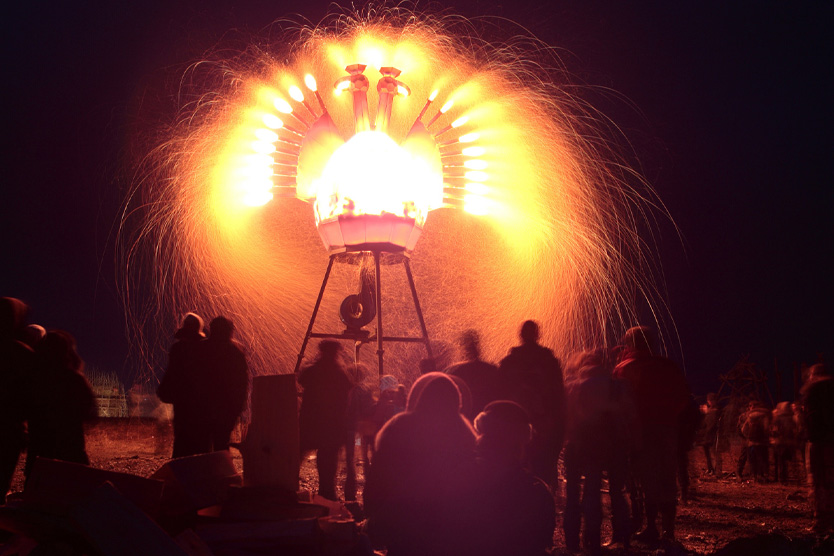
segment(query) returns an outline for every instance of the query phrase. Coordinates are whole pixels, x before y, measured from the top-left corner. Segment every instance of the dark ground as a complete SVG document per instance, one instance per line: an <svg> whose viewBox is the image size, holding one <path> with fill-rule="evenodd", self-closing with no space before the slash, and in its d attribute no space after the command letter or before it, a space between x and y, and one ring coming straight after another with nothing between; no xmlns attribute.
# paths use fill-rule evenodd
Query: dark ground
<svg viewBox="0 0 834 556"><path fill-rule="evenodd" d="M714 554L733 540L760 535L772 535L762 539L769 553L760 547L736 554L795 554L776 545L787 542L782 536L795 540L792 546L809 546L814 542L810 535L811 515L807 489L801 482L801 470L796 466L792 471L792 483L783 485L777 483L759 484L733 477L719 478L703 476L704 461L700 449L691 451L693 498L688 504L679 506L677 536L681 545L666 554ZM171 446L171 427L157 427L151 422L129 422L125 420L109 419L100 421L89 428L87 439L90 457L93 467L149 476L166 462ZM302 463L299 488L315 492L317 485L314 458L308 457ZM734 468L738 446L733 446L733 450L724 459L724 471ZM637 545L629 554L653 556L659 552ZM560 548L564 546L561 529L557 528L555 538L556 554L563 554ZM13 484L13 491L22 489L22 474L19 469ZM235 465L242 471L242 458L232 449ZM361 491L364 465L360 463L358 470ZM603 535L604 541L611 531L607 529ZM817 550L814 554L832 554Z"/></svg>

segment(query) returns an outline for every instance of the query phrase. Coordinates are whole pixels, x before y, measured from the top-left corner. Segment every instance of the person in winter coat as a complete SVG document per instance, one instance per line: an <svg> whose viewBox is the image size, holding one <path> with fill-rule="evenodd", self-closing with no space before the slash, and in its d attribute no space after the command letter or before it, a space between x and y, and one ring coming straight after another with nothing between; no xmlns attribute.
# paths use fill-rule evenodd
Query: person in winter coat
<svg viewBox="0 0 834 556"><path fill-rule="evenodd" d="M813 530L819 536L834 534L834 379L827 368L822 363L812 366L808 382L803 387L801 391L805 413L805 419L809 444L809 462L813 491Z"/></svg>
<svg viewBox="0 0 834 556"><path fill-rule="evenodd" d="M346 373L339 359L341 346L337 341L324 340L319 343L319 356L312 365L302 368L297 379L302 389L301 404L299 415L300 446L303 454L312 450L316 450L316 464L319 477L319 495L332 500L337 500L336 489L336 477L338 469L338 455L347 431L347 411L349 395L354 385Z"/></svg>
<svg viewBox="0 0 834 556"><path fill-rule="evenodd" d="M627 459L635 446L637 427L636 410L627 387L622 381L613 378L611 366L600 351L589 352L580 360L576 378L566 385L567 420L566 443L564 453L566 488L564 519L563 525L566 545L569 550L579 551L580 523L584 516L584 548L590 555L601 554L600 532L602 521L602 509L601 490L603 474L608 478L612 518L612 543L628 548L631 531L628 508L623 492L627 473ZM584 476L584 490L581 484Z"/></svg>
<svg viewBox="0 0 834 556"><path fill-rule="evenodd" d="M444 372L451 376L457 377L463 381L471 395L471 408L463 414L472 421L481 412L488 403L496 399L498 392L498 367L481 359L480 344L480 336L476 330L467 330L462 334L459 342L463 356L463 360L447 368Z"/></svg>
<svg viewBox="0 0 834 556"><path fill-rule="evenodd" d="M19 339L23 329L28 308L25 303L15 298L3 297L0 300L0 504L4 504L22 451L25 446L25 428L26 410L25 403L33 373L34 355L33 350Z"/></svg>
<svg viewBox="0 0 834 556"><path fill-rule="evenodd" d="M469 553L476 553L483 556L544 556L550 553L556 521L556 511L554 499L545 483L531 474L523 466L524 452L532 437L532 424L526 411L517 403L506 400L498 400L487 404L482 412L475 418L474 426L478 434L477 445L479 479L480 485L476 516L481 533L478 543Z"/></svg>
<svg viewBox="0 0 834 556"><path fill-rule="evenodd" d="M66 331L52 330L37 345L31 393L27 415L29 438L28 452L24 472L28 479L38 457L67 461L88 465L89 459L86 450L84 424L98 415L93 391L83 374L83 362L77 352L74 338Z"/></svg>
<svg viewBox="0 0 834 556"><path fill-rule="evenodd" d="M719 425L721 421L722 412L715 393L707 394L705 410L699 433L697 442L702 448L707 466L706 473L710 475L720 474L722 469L721 460L721 454L717 447L719 432Z"/></svg>
<svg viewBox="0 0 834 556"><path fill-rule="evenodd" d="M645 501L646 528L637 535L638 539L651 545L656 543L661 537L656 521L660 514L663 540L673 542L677 500L676 460L679 418L690 399L690 393L683 374L680 369L672 360L657 354L656 340L653 331L647 327L639 326L629 329L623 337L621 359L614 371L614 376L624 381L629 385L635 403L640 431L641 445L634 458L634 473Z"/></svg>
<svg viewBox="0 0 834 556"><path fill-rule="evenodd" d="M245 355L241 347L233 338L235 328L233 322L225 317L219 315L210 322L208 339L200 344L198 352L198 364L204 374L198 390L205 401L205 412L208 437L210 442L209 451L228 450L233 429L246 408L248 402L249 380L249 371Z"/></svg>
<svg viewBox="0 0 834 556"><path fill-rule="evenodd" d="M474 503L477 492L475 451L476 437L471 425L460 412L461 398L455 383L444 373L432 372L421 376L414 384L409 395L407 410L394 416L378 433L373 461L367 471L364 498L370 536L377 542L387 546L388 556L443 556L469 553L477 539L473 516L476 509Z"/></svg>
<svg viewBox="0 0 834 556"><path fill-rule="evenodd" d="M759 482L768 482L769 470L769 454L771 419L771 412L762 402L752 401L747 411L742 418L740 426L741 432L746 441L750 466L754 481Z"/></svg>
<svg viewBox="0 0 834 556"><path fill-rule="evenodd" d="M162 402L172 404L174 412L173 425L174 437L172 459L198 454L207 450L206 442L200 439L205 436L202 432L203 412L201 401L196 394L199 382L204 380L203 371L199 365L198 354L205 337L202 318L195 313L187 313L180 328L174 335L176 341L170 349L166 371L157 389L157 395Z"/></svg>
<svg viewBox="0 0 834 556"><path fill-rule="evenodd" d="M770 439L774 457L774 480L784 484L788 482L789 475L788 468L795 459L797 430L794 413L790 402L784 401L778 403L773 412L770 434Z"/></svg>
<svg viewBox="0 0 834 556"><path fill-rule="evenodd" d="M559 487L557 463L564 439L565 420L564 381L561 363L551 350L539 344L540 333L538 324L530 319L523 323L520 332L522 344L512 348L510 352L499 364L500 397L517 402L527 411L533 421L534 435L529 449L528 460L529 470L536 476L542 479L555 491Z"/></svg>

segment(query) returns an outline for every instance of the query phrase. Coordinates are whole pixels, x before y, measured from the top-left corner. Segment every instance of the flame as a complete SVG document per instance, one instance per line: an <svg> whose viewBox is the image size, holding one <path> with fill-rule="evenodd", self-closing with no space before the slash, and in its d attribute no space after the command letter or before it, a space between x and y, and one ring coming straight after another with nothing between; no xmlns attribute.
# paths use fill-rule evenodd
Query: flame
<svg viewBox="0 0 834 556"><path fill-rule="evenodd" d="M207 319L223 313L235 320L238 338L247 346L255 374L291 371L328 259L315 230L316 219L329 218L353 202L351 210L390 212L418 217L426 226L411 260L431 338L450 343L467 326L481 329L485 358L497 360L516 342L518 325L529 317L542 323L542 341L564 356L573 350L611 343L633 320L641 303L660 315L645 242L637 231L653 218L649 205L660 205L638 175L609 147L616 139L583 99L572 98L564 89L565 76L549 74L548 49L522 50L519 43L490 45L461 35L453 21L393 8L360 14L336 15L320 26L303 32L298 40L282 39L273 52L248 53L210 64L195 64L182 94L188 101L168 140L148 154L141 178L127 199L120 245L125 269L123 286L129 318L141 346L144 332L157 333L155 346L165 347L180 315L195 310ZM340 92L347 65L367 64L369 108L376 110L378 67L396 67L412 94L395 97L387 136L373 131L354 135L352 95L325 95L327 121L294 108L278 94L303 79L307 89ZM407 285L386 271L386 318L396 319L385 334L406 335L415 327ZM335 269L321 306L334 306L355 287L355 269ZM147 272L154 276L153 304L130 293L146 288ZM416 365L403 347L401 366L391 366L405 379ZM337 316L322 310L316 327L338 329ZM416 122L429 129L421 141L407 139ZM424 111L438 95L448 99L440 110ZM464 116L477 127L461 134ZM448 127L441 139L434 134Z"/></svg>

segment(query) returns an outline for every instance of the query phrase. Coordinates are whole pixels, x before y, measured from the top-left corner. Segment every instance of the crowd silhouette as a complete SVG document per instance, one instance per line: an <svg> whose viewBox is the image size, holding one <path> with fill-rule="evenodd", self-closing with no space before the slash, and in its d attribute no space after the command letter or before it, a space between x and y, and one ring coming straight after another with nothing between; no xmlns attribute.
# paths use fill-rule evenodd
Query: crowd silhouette
<svg viewBox="0 0 834 556"><path fill-rule="evenodd" d="M812 366L799 400L769 408L760 399L721 399L713 392L699 408L678 365L660 353L654 331L642 325L628 329L619 345L570 354L564 363L540 342L540 324L529 319L520 326L520 342L496 366L482 359L479 332L466 329L459 338L461 360L441 370L433 359L419 362L419 377L409 389L391 374L376 378L363 365L345 363L339 341L321 340L316 358L298 372L300 455L315 452L319 496L338 501L337 479L342 456L345 464L344 500L362 500L368 541L391 556L472 554L514 556L551 554L557 526L562 525L565 551L595 555L610 549L627 551L634 542L651 548L679 545L675 535L676 507L697 495L690 488L690 449L697 446L705 458L704 476L735 476L759 482L802 480L809 469L815 533L821 536L834 533L834 380L823 364ZM4 503L22 452L26 451L25 476L29 476L38 457L88 464L83 425L96 416L96 402L71 334L26 323L27 307L20 299L0 297L0 479ZM250 376L243 348L233 339L234 323L219 315L205 329L202 317L188 312L176 333L157 392L160 400L173 405L174 458L229 449L232 430L247 408ZM609 496L611 538L603 539L603 484ZM742 445L733 470L723 468L733 445ZM364 467L364 489L357 475L357 464Z"/></svg>

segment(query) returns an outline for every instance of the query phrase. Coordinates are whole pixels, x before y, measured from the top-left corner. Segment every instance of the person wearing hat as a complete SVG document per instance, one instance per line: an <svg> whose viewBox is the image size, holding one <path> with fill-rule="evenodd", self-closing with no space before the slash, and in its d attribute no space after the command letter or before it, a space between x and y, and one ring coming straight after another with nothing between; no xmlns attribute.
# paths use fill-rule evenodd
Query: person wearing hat
<svg viewBox="0 0 834 556"><path fill-rule="evenodd" d="M173 426L174 440L172 458L177 458L202 453L197 438L201 419L199 402L194 394L195 385L200 379L200 371L198 361L200 344L205 340L202 317L189 311L185 316L180 327L174 335L175 341L170 349L166 371L157 389L157 395L162 402L173 404L174 414Z"/></svg>

